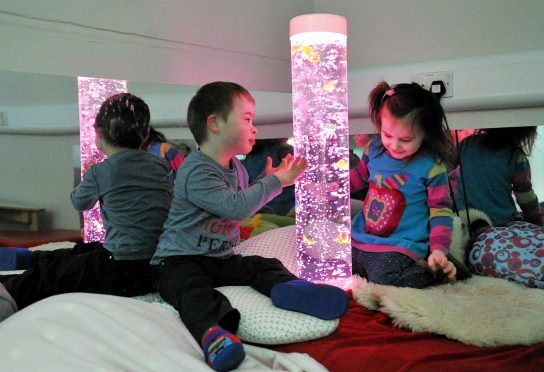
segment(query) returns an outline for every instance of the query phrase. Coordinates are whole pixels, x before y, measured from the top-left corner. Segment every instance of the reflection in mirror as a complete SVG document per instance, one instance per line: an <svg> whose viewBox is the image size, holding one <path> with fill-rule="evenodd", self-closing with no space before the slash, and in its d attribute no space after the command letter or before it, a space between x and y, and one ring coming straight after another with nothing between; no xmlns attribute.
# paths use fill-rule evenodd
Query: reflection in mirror
<svg viewBox="0 0 544 372"><path fill-rule="evenodd" d="M77 81L75 77L26 73L18 72L0 71L0 110L3 118L2 129L48 128L70 128L78 121L77 96Z"/></svg>
<svg viewBox="0 0 544 372"><path fill-rule="evenodd" d="M75 182L79 182L78 166L79 126L76 77L0 71L0 140L2 185L0 189L0 203L16 203L46 209L40 216L43 228L79 229L80 225L78 213L72 208L69 196ZM184 151L187 145L191 150L195 145L188 128L183 125L187 104L198 87L138 82L128 82L129 91L143 98L150 107L153 126L165 134L166 138ZM544 125L538 128L539 133L530 159L533 187L541 202L544 198ZM273 107L280 106L283 112L288 104L288 97L282 96L278 100L274 94L259 94L257 110L266 115L273 112ZM363 149L356 142L356 137L352 136L350 142L354 154L360 158ZM277 130L275 125L263 138L284 137L286 133ZM467 127L476 127L478 123L470 122ZM266 132L259 129L259 136ZM0 220L0 230L4 227Z"/></svg>

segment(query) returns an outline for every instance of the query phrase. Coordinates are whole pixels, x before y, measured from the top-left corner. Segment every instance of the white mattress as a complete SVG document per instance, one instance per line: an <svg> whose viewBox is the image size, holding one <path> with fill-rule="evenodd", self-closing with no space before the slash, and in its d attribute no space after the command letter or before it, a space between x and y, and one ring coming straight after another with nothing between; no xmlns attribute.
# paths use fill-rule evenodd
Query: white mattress
<svg viewBox="0 0 544 372"><path fill-rule="evenodd" d="M3 372L12 371L95 371L211 371L205 363L199 346L176 315L158 306L133 299L113 296L81 293L73 293L54 296L35 303L0 323L0 368ZM327 371L324 367L306 354L294 353L283 353L245 344L247 356L238 370L251 371L268 371L272 370L295 371Z"/></svg>

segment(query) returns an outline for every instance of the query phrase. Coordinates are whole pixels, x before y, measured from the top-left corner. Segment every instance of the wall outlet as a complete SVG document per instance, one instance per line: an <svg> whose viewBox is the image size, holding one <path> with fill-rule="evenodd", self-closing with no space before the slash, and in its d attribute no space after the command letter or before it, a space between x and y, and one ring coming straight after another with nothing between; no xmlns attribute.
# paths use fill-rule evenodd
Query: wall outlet
<svg viewBox="0 0 544 372"><path fill-rule="evenodd" d="M446 93L442 97L453 97L453 73L450 71L444 71L442 72L432 72L416 74L412 75L411 78L412 82L418 83L420 85L425 89L429 90L433 81L437 81L441 80L443 82L446 89Z"/></svg>

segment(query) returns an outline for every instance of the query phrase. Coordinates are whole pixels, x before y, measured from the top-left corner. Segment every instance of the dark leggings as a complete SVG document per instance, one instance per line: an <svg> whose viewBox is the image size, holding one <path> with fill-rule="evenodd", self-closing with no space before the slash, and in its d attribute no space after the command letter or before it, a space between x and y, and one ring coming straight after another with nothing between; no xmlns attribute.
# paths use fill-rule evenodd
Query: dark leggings
<svg viewBox="0 0 544 372"><path fill-rule="evenodd" d="M424 288L436 284L440 281L430 270L418 264L411 258L403 254L395 252L371 252L365 251L352 247L352 253L353 273L365 278L370 282L378 284L389 285L399 287Z"/></svg>

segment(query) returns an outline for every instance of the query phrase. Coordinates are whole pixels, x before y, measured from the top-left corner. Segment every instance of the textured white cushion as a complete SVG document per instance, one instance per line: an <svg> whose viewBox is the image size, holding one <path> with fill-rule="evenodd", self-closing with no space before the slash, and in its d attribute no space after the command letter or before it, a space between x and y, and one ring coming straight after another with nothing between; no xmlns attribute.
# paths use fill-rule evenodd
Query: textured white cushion
<svg viewBox="0 0 544 372"><path fill-rule="evenodd" d="M324 337L335 331L339 323L339 319L329 320L323 320L304 314L277 308L272 303L269 297L261 294L248 286L230 286L217 288L229 299L231 304L242 314L237 336L244 341L262 344L282 344L306 341ZM251 238L243 242L234 249L236 253L244 255L255 255L278 258L291 272L296 272L296 261L295 226L288 226L268 231ZM174 308L162 300L157 293L137 297L147 302L152 302L176 313Z"/></svg>
<svg viewBox="0 0 544 372"><path fill-rule="evenodd" d="M274 306L270 298L261 294L250 287L244 286L230 286L217 288L230 300L232 305L241 312L241 319L237 336L245 341L261 344L284 344L317 339L328 335L335 331L339 323L339 319L329 320L323 320L304 314L281 309Z"/></svg>
<svg viewBox="0 0 544 372"><path fill-rule="evenodd" d="M292 225L270 230L255 236L241 243L234 248L234 252L245 256L254 255L270 258L277 258L285 265L287 269L296 274L297 269L296 238L296 225Z"/></svg>

